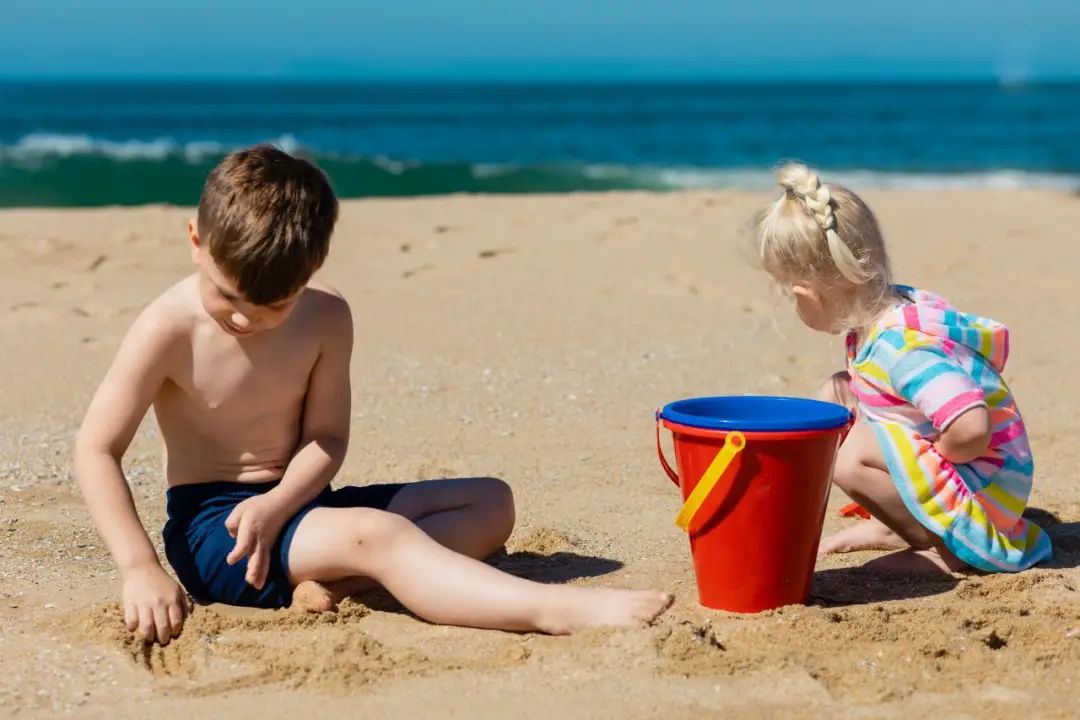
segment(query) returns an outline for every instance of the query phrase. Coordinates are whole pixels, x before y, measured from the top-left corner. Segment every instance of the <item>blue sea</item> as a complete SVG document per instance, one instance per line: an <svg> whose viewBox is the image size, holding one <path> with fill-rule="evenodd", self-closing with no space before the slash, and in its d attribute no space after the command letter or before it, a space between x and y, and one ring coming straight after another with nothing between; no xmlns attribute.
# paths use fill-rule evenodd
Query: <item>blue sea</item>
<svg viewBox="0 0 1080 720"><path fill-rule="evenodd" d="M0 82L0 206L89 206L159 202L193 205L208 171L229 149L266 141L319 162L342 197L431 195L449 193L517 193L718 187L759 188L771 183L771 169L783 159L800 159L824 169L832 178L865 186L912 187L995 186L1080 187L1080 84L763 84L351 84L250 82L6 82Z"/></svg>

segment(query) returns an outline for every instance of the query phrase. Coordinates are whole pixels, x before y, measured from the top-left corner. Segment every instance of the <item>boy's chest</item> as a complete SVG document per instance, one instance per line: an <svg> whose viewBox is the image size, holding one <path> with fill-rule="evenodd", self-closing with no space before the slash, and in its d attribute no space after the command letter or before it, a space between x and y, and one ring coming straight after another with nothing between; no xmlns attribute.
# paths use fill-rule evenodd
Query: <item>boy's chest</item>
<svg viewBox="0 0 1080 720"><path fill-rule="evenodd" d="M247 342L241 344L229 337L223 341L193 344L190 371L190 386L184 389L191 400L208 410L226 412L232 410L243 410L243 414L267 412L302 401L306 393L311 372L317 358L317 349L308 343Z"/></svg>

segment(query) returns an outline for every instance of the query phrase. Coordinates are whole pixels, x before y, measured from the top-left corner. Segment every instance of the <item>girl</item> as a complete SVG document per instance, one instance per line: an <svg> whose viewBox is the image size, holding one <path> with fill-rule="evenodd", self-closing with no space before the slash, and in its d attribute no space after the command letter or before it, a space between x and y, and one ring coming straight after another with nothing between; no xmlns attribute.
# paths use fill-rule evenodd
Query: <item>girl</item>
<svg viewBox="0 0 1080 720"><path fill-rule="evenodd" d="M1022 517L1032 487L1033 461L1025 427L1013 396L1001 376L1008 352L1008 330L996 321L959 312L935 294L893 284L881 231L871 210L856 194L840 186L821 184L817 175L803 164L788 164L777 173L784 194L755 216L754 233L764 270L794 302L797 315L812 330L847 336L847 372L835 375L822 391L822 398L854 409L859 419L839 452L833 481L873 517L823 541L822 553L874 549L904 549L877 562L897 570L939 569L953 572L968 567L991 572L1023 570L1051 556L1050 540L1041 528Z"/></svg>

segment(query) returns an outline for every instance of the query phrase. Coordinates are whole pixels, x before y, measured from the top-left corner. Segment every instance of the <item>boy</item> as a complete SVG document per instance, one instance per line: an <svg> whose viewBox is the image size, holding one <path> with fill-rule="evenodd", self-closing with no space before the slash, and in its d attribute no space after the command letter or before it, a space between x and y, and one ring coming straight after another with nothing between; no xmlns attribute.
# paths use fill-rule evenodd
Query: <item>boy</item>
<svg viewBox="0 0 1080 720"><path fill-rule="evenodd" d="M128 628L164 645L179 634L189 607L184 591L163 569L137 516L120 461L147 410L153 406L164 441L168 520L164 532L166 554L180 581L196 601L328 611L344 596L379 583L415 614L432 622L509 630L566 633L596 625L643 625L659 614L671 602L668 594L543 585L509 575L479 561L501 546L511 533L515 513L510 489L498 479L481 478L328 489L345 456L349 433L352 326L349 306L336 291L309 280L326 257L339 206L323 174L315 166L265 145L231 154L210 174L189 231L192 258L198 270L152 302L133 323L90 406L75 444L75 474L95 523L122 572L124 617Z"/></svg>

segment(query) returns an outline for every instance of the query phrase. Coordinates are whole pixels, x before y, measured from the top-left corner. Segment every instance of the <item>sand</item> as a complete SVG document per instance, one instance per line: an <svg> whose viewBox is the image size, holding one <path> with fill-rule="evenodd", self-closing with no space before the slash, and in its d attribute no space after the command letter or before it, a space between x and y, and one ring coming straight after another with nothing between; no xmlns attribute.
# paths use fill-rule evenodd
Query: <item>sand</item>
<svg viewBox="0 0 1080 720"><path fill-rule="evenodd" d="M687 543L672 522L679 499L655 460L652 411L667 401L692 395L752 392L808 394L843 361L838 341L805 331L738 250L737 232L762 196L736 193L624 194L547 197L464 197L346 202L324 279L340 288L353 305L357 325L352 446L341 479L359 483L470 475L502 476L515 490L521 521L499 565L532 578L589 585L671 589L677 604L654 626L640 631L606 630L559 638L434 627L411 618L386 596L348 602L338 614L315 617L217 607L197 607L182 637L168 648L146 648L128 638L119 621L117 575L72 484L69 462L73 432L124 331L141 306L191 268L182 228L191 210L161 207L75 211L8 210L0 218L0 715L131 718L252 717L347 713L356 717L815 717L1074 717L1080 700L1080 377L1074 365L1079 343L1069 324L1079 314L1080 198L1050 191L867 192L886 228L901 279L945 293L960 305L999 318L1013 329L1013 355L1007 374L1026 414L1039 468L1032 503L1057 544L1054 562L1021 575L960 578L881 578L858 568L877 552L821 559L810 604L749 617L698 608ZM164 508L156 428L147 421L125 461L142 517L159 547ZM826 532L846 526L835 511L846 499L833 492Z"/></svg>

